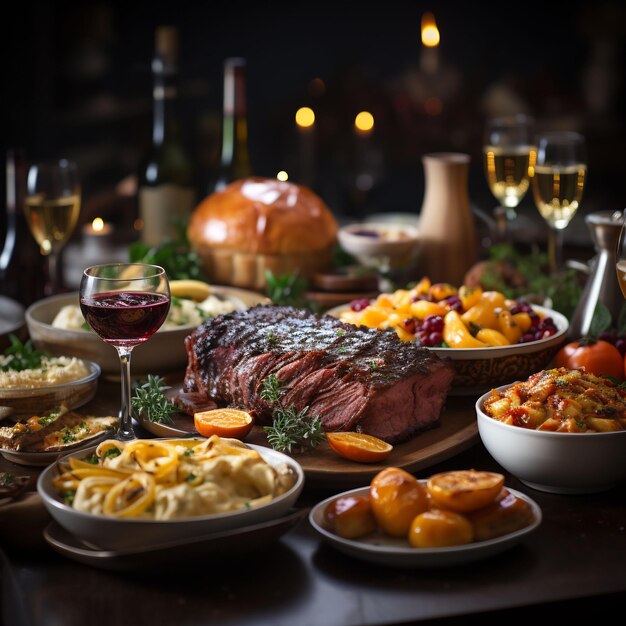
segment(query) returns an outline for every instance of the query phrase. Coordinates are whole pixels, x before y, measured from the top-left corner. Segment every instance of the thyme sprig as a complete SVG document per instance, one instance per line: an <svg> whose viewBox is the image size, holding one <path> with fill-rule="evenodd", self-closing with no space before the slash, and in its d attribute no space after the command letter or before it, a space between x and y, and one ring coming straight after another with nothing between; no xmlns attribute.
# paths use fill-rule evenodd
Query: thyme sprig
<svg viewBox="0 0 626 626"><path fill-rule="evenodd" d="M173 422L172 415L178 411L177 407L166 397L164 392L171 387L164 384L164 379L159 376L149 374L146 381L138 383L134 390L134 394L131 400L132 407L134 411L145 416L148 421L161 424Z"/></svg>
<svg viewBox="0 0 626 626"><path fill-rule="evenodd" d="M283 407L280 401L284 391L281 387L281 382L275 374L271 374L263 380L260 397L273 406L273 424L264 428L270 446L277 451L288 452L316 447L324 437L320 419L308 413L309 406L299 410L293 406Z"/></svg>

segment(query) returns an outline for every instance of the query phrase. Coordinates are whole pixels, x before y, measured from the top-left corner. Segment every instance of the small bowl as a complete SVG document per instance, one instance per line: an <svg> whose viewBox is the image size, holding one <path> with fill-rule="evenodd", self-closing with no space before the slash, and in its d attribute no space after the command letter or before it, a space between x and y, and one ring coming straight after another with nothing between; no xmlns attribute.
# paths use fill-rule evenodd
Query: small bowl
<svg viewBox="0 0 626 626"><path fill-rule="evenodd" d="M0 405L9 407L13 409L15 417L27 417L52 410L64 403L70 411L88 403L95 396L101 369L99 365L93 361L83 360L89 372L87 376L79 380L45 387L5 388L0 388Z"/></svg>
<svg viewBox="0 0 626 626"><path fill-rule="evenodd" d="M30 336L36 348L50 352L54 355L71 355L95 361L100 364L104 378L117 381L120 377L120 364L116 349L103 341L93 332L86 330L67 330L53 327L52 322L63 306L80 304L78 291L45 298L31 305L26 311L26 321ZM195 326L183 326L175 329L160 329L149 340L133 349L131 365L131 376L140 378L151 374L164 374L185 369L187 365L187 355L185 347L185 338L194 330ZM258 293L234 288L211 286L211 292L226 297L231 297L239 304L238 308L245 308L268 301L266 297Z"/></svg>
<svg viewBox="0 0 626 626"><path fill-rule="evenodd" d="M491 391L479 397L475 406L480 437L487 450L499 464L529 487L542 491L561 494L581 494L605 491L626 479L626 431L574 433L533 430L507 424L490 417L483 411L484 403L490 395ZM502 392L511 385L506 385L497 389Z"/></svg>
<svg viewBox="0 0 626 626"><path fill-rule="evenodd" d="M37 489L47 509L56 522L78 538L100 547L115 550L124 550L179 540L183 537L192 538L239 528L272 520L284 516L295 503L303 488L305 478L303 469L298 462L286 455L266 447L246 444L258 452L266 461L275 467L285 463L295 472L296 482L288 491L265 504L249 509L169 520L158 520L135 518L117 518L78 511L63 502L51 481L59 474L57 464L51 465L41 473L37 482ZM67 460L71 456L83 458L96 450L97 445L63 457Z"/></svg>
<svg viewBox="0 0 626 626"><path fill-rule="evenodd" d="M380 265L387 265L391 269L409 265L415 258L419 248L419 232L417 227L401 223L354 223L340 228L338 232L338 239L341 246L344 250L355 257L365 266Z"/></svg>

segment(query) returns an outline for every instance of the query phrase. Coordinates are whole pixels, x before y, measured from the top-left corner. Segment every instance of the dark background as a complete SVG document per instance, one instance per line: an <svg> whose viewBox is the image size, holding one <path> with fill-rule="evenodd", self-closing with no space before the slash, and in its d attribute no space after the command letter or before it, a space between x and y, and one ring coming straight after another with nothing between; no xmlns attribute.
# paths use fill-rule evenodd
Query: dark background
<svg viewBox="0 0 626 626"><path fill-rule="evenodd" d="M180 104L186 141L197 169L198 195L202 198L219 158L223 60L229 56L244 56L248 63L249 144L255 174L272 177L285 168L294 182L309 182L341 219L358 219L377 212L419 212L424 189L421 155L431 151L459 151L471 154L470 197L474 206L489 212L495 204L486 184L481 163L482 131L486 115L525 111L535 116L538 128L561 128L581 131L587 137L589 176L581 210L565 236L587 235L581 221L586 211L624 208L624 50L626 14L621 2L611 0L594 2L524 3L456 2L390 2L371 8L359 3L311 4L299 7L285 3L262 4L174 2L44 2L13 5L14 17L4 20L3 115L3 149L22 148L28 159L65 155L78 161L85 196L81 221L90 221L95 212L115 221L118 211L133 212L132 202L116 202L115 185L136 173L141 158L149 146L152 116L150 63L157 25L174 25L180 29ZM311 105L317 113L315 144L316 166L314 180L303 181L294 116L297 107ZM420 19L425 11L433 11L441 34L438 75L425 79L421 67ZM363 108L374 113L375 131L364 143L353 132L354 115ZM536 213L530 196L525 197L520 210ZM315 78L323 80L323 93L313 90Z"/></svg>

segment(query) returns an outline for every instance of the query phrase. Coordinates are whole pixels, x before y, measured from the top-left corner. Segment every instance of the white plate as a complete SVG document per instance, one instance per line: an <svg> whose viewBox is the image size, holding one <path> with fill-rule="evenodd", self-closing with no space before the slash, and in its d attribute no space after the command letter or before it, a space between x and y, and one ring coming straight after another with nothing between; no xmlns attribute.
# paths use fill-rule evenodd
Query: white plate
<svg viewBox="0 0 626 626"><path fill-rule="evenodd" d="M194 537L238 528L271 520L284 515L295 503L302 490L304 483L304 471L298 462L286 455L269 448L247 444L251 448L258 451L265 461L274 466L286 464L296 473L296 482L287 492L258 507L208 515L196 516L171 520L160 520L137 518L118 518L81 512L65 504L51 481L59 474L56 465L49 466L40 474L37 484L37 489L47 509L56 522L78 538L100 547L112 550L124 550L174 541L183 537ZM71 456L77 455L81 458L95 450L95 445ZM160 439L151 439L156 442Z"/></svg>
<svg viewBox="0 0 626 626"><path fill-rule="evenodd" d="M439 548L411 548L407 541L401 538L394 538L381 534L376 534L355 540L342 538L326 529L323 518L325 507L332 501L342 496L351 495L368 496L370 487L349 490L333 496L315 505L309 513L309 521L316 531L331 545L342 552L361 560L382 565L405 568L436 567L443 567L463 564L486 558L501 552L517 544L540 525L542 517L541 509L533 500L524 494L508 487L507 490L529 503L534 514L534 522L525 528L494 539L458 546Z"/></svg>

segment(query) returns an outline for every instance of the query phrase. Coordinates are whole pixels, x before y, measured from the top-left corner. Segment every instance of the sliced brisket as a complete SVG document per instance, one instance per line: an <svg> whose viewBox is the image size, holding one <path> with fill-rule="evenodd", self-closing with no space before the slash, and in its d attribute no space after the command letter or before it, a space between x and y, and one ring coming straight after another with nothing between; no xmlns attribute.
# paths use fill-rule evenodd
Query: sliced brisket
<svg viewBox="0 0 626 626"><path fill-rule="evenodd" d="M273 373L280 381L282 406L309 407L309 414L318 415L325 430L355 430L374 435L392 443L405 441L418 432L436 424L454 374L453 367L427 349L400 340L392 330L383 331L350 325L330 316L317 316L307 311L286 307L265 305L223 315L206 322L186 338L188 362L185 378L185 391L194 393L194 398L211 399L219 405L239 405L255 411L258 421L268 423L272 420L272 406L260 397L263 381Z"/></svg>

